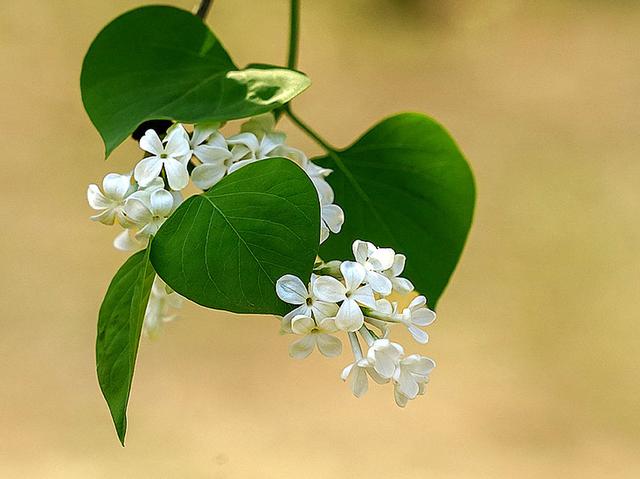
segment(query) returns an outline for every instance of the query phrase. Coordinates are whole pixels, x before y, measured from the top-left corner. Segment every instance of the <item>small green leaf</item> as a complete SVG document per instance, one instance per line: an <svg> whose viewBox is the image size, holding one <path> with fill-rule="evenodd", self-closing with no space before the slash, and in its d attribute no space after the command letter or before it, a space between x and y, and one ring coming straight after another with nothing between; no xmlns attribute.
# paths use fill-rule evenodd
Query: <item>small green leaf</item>
<svg viewBox="0 0 640 479"><path fill-rule="evenodd" d="M311 82L304 74L283 68L255 64L239 71L216 37L198 17L186 11L167 6L147 6L130 11L115 19L98 34L85 56L81 77L82 96L85 109L104 141L107 156L135 130L138 125L147 120L168 119L188 123L208 121L223 121L251 116L269 111L284 104L307 88Z"/></svg>
<svg viewBox="0 0 640 479"><path fill-rule="evenodd" d="M117 272L108 289L99 312L98 331L96 345L96 361L99 383L110 410L120 442L124 445L127 423L126 413L144 316L155 274L149 260L149 248L132 255Z"/></svg>
<svg viewBox="0 0 640 479"><path fill-rule="evenodd" d="M320 218L318 196L312 183L302 169L288 159L274 158L250 164L224 178L206 193L190 197L174 212L158 231L151 249L151 261L159 276L173 289L190 300L207 307L241 313L283 314L286 309L275 293L275 283L283 274L293 274L306 281L310 276L318 248Z"/></svg>
<svg viewBox="0 0 640 479"><path fill-rule="evenodd" d="M468 164L449 134L435 121L423 115L406 113L389 118L376 125L350 147L315 161L335 171L327 179L334 189L337 203L345 211L345 222L340 234L331 236L322 246L320 255L324 260L348 258L352 255L351 246L355 238L370 241L380 246L389 246L407 256L405 275L428 300L431 306L435 305L448 282L461 254L472 220L475 198L474 180Z"/></svg>

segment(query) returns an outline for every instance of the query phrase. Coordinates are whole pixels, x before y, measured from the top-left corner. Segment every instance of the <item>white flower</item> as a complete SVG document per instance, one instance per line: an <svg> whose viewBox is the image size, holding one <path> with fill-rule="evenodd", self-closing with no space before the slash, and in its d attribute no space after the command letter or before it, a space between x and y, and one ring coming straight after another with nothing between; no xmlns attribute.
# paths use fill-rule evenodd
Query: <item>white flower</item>
<svg viewBox="0 0 640 479"><path fill-rule="evenodd" d="M143 332L147 337L154 338L158 335L161 329L164 324L177 318L176 314L171 314L171 309L180 308L184 302L183 298L176 293L169 289L167 285L161 280L159 276L156 276L153 283L143 322Z"/></svg>
<svg viewBox="0 0 640 479"><path fill-rule="evenodd" d="M378 374L384 378L389 378L393 377L400 359L404 353L402 346L387 339L386 338L375 340L368 350L367 357L370 363Z"/></svg>
<svg viewBox="0 0 640 479"><path fill-rule="evenodd" d="M306 156L304 152L296 148L283 144L274 149L270 154L270 156L275 157L283 157L289 159L300 166L306 171L305 166L309 161Z"/></svg>
<svg viewBox="0 0 640 479"><path fill-rule="evenodd" d="M432 359L414 354L400 360L398 365L393 375L393 380L398 394L404 396L408 399L414 399L420 391L420 384L425 384L428 380L429 373L435 368L435 363Z"/></svg>
<svg viewBox="0 0 640 479"><path fill-rule="evenodd" d="M344 222L344 211L337 205L333 204L333 191L329 185L323 179L322 181L327 184L328 190L323 194L319 193L319 197L321 209L321 226L320 230L321 234L320 239L320 243L323 243L329 236L330 231L335 234L339 233Z"/></svg>
<svg viewBox="0 0 640 479"><path fill-rule="evenodd" d="M116 220L124 227L127 223L126 218L124 215L124 204L127 197L135 190L135 186L131 181L131 174L122 175L114 173L110 173L105 176L103 180L103 189L104 193L100 191L99 187L94 184L89 185L87 192L87 197L89 205L95 210L100 212L90 218L94 221L98 221L107 225L113 225Z"/></svg>
<svg viewBox="0 0 640 479"><path fill-rule="evenodd" d="M209 137L208 143L196 147L194 153L202 163L194 168L191 177L195 185L199 188L205 190L210 188L223 178L235 160L233 154L228 150L225 138L219 132L215 131Z"/></svg>
<svg viewBox="0 0 640 479"><path fill-rule="evenodd" d="M207 148L212 146L215 147L227 149L226 141L222 135L218 130L220 124L216 122L214 123L202 123L194 125L194 129L190 139L189 140L189 144L194 156L202 160L202 156L206 155Z"/></svg>
<svg viewBox="0 0 640 479"><path fill-rule="evenodd" d="M132 229L126 229L119 233L116 237L113 242L113 246L117 249L121 251L125 251L129 252L138 251L143 249L147 247L148 241L148 237L141 238L137 238L132 235L133 231Z"/></svg>
<svg viewBox="0 0 640 479"><path fill-rule="evenodd" d="M298 359L303 359L310 355L316 346L322 355L329 357L334 357L340 354L342 349L342 344L339 339L330 334L337 331L333 318L325 318L317 323L310 316L298 315L293 318L291 325L291 329L295 334L304 335L303 338L291 344L289 351L291 357Z"/></svg>
<svg viewBox="0 0 640 479"><path fill-rule="evenodd" d="M312 317L319 322L326 318L335 316L339 306L333 302L328 302L319 300L314 291L314 286L318 277L312 273L310 283L308 289L299 278L293 275L283 275L276 283L276 293L280 299L289 304L299 305L283 317L281 329L281 333L291 333L291 322L294 317L300 315Z"/></svg>
<svg viewBox="0 0 640 479"><path fill-rule="evenodd" d="M274 131L276 122L273 114L270 112L265 114L259 115L253 118L241 126L241 132L253 134L259 142L253 151L256 159L263 159L268 157L279 156L273 153L277 148L283 146L287 136L281 132Z"/></svg>
<svg viewBox="0 0 640 479"><path fill-rule="evenodd" d="M366 274L365 269L357 263L348 261L340 264L340 270L344 279L344 284L331 276L321 276L315 281L314 289L318 298L324 301L333 302L342 302L336 316L335 321L338 328L344 331L356 331L363 325L364 317L360 305L371 307L375 307L375 299L370 286L362 284Z"/></svg>
<svg viewBox="0 0 640 479"><path fill-rule="evenodd" d="M189 135L189 134L182 123L175 123L166 130L165 138L161 142L166 144L173 136L178 135L185 141L191 145L191 141ZM190 159L189 157L185 159Z"/></svg>
<svg viewBox="0 0 640 479"><path fill-rule="evenodd" d="M400 392L397 384L394 384L394 398L396 403L399 407L404 408L407 404L410 399L406 396L401 393ZM425 382L420 382L418 385L418 395L424 395L425 391L425 386L428 381L428 377Z"/></svg>
<svg viewBox="0 0 640 479"><path fill-rule="evenodd" d="M134 197L128 199L125 206L125 211L128 218L137 225L140 229L136 236L139 238L156 234L159 228L174 209L174 196L169 192L163 189L159 189L152 192L148 197L148 201L145 201L146 198L142 196Z"/></svg>
<svg viewBox="0 0 640 479"><path fill-rule="evenodd" d="M383 384L389 381L389 378L384 378L377 373L368 359L358 359L344 368L341 374L342 381L350 381L351 389L354 395L359 398L367 392L368 388L368 374L376 382L379 384Z"/></svg>
<svg viewBox="0 0 640 479"><path fill-rule="evenodd" d="M282 146L286 138L286 134L279 132L258 132L258 135L248 131L243 132L228 138L226 143L233 145L232 152L239 161L235 162L229 170L229 174L248 164L264 159L276 156L278 147Z"/></svg>
<svg viewBox="0 0 640 479"><path fill-rule="evenodd" d="M138 162L133 173L135 178L142 187L149 185L155 178L159 176L163 167L165 171L170 188L174 190L180 190L186 187L189 180L189 176L186 165L191 149L188 141L177 129L175 134L168 135L166 145L162 143L157 133L150 128L140 140L140 147L152 155Z"/></svg>
<svg viewBox="0 0 640 479"><path fill-rule="evenodd" d="M395 253L391 248L378 248L371 243L358 240L355 240L352 246L354 256L357 262L365 268L366 272L366 279L374 291L384 295L390 294L392 290L392 284L389 278L382 274L381 272L392 267L394 261Z"/></svg>
<svg viewBox="0 0 640 479"><path fill-rule="evenodd" d="M407 279L398 276L403 272L405 266L406 258L403 254L395 254L393 265L388 269L382 272L391 282L393 290L401 294L405 294L414 290L413 284Z"/></svg>
<svg viewBox="0 0 640 479"><path fill-rule="evenodd" d="M435 312L426 307L426 298L423 296L418 296L412 300L408 307L403 310L402 315L399 316L399 320L406 326L413 337L418 342L424 344L428 342L428 334L420 328L430 325L436 318Z"/></svg>

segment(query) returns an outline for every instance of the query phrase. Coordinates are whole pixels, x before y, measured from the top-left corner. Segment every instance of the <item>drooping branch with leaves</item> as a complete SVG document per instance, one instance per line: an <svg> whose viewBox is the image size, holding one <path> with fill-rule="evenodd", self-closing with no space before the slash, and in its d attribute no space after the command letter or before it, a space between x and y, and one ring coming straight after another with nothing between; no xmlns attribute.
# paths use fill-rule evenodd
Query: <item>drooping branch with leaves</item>
<svg viewBox="0 0 640 479"><path fill-rule="evenodd" d="M106 158L130 136L137 140L142 152L131 172L107 174L101 184L88 187L88 202L95 211L92 220L122 228L113 243L116 248L133 253L113 277L99 312L96 357L99 382L123 445L127 424L126 412L141 334L154 336L185 299L209 308L243 314L270 314L280 318L280 332L298 336L288 351L293 358L305 358L315 349L327 357L341 354L344 336L354 356L342 373L357 398L367 391L369 377L378 383L392 383L396 403L402 407L422 393L435 362L418 354L407 354L401 345L389 339L394 325L407 328L417 343L427 343L428 335L423 329L435 319L434 309L458 261L471 224L475 199L474 182L469 166L451 137L437 122L419 113L402 113L383 120L346 148L335 148L293 112L290 101L309 87L312 81L297 69L300 4L292 0L287 68L256 63L239 68L203 20L213 2L203 1L195 14L168 6L141 7L116 18L99 33L88 50L82 67L81 90L86 111L104 141ZM304 152L287 143L285 134L276 128L279 116L285 115L325 151L323 157L309 159ZM229 132L228 121L244 119L238 130ZM189 188L201 191L184 199Z"/></svg>

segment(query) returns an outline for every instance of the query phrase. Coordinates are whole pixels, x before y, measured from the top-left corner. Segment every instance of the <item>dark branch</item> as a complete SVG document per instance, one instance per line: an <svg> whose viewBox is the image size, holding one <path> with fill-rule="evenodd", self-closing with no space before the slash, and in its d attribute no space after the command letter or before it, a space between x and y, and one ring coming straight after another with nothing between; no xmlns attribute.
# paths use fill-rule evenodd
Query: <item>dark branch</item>
<svg viewBox="0 0 640 479"><path fill-rule="evenodd" d="M196 15L199 17L204 20L206 17L211 6L213 2L213 0L202 0L197 10Z"/></svg>

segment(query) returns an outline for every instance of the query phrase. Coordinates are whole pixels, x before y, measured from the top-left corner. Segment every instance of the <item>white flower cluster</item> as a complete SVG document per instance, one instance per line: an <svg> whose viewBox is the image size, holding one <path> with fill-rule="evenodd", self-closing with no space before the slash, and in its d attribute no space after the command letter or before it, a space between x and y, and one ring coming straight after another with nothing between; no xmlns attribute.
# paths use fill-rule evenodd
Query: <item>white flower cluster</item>
<svg viewBox="0 0 640 479"><path fill-rule="evenodd" d="M390 302L386 297L393 293L406 294L414 290L411 281L401 277L406 258L389 248L378 248L371 243L357 240L352 244L355 261L333 262L317 264L307 287L300 278L290 275L283 276L276 282L276 292L283 301L297 307L282 318L281 333L299 335L303 337L290 345L291 357L302 359L310 355L315 348L326 357L338 356L342 350L342 343L335 333L347 332L355 360L342 371L342 380L349 381L355 397L361 397L368 389L368 375L377 383L393 382L396 403L403 408L411 400L424 393L424 387L435 364L430 358L414 354L405 357L403 346L388 340L390 326L397 324L405 326L416 341L423 344L428 341L428 334L421 328L431 324L435 319L435 313L427 308L425 296L416 296L406 308L399 310L397 302ZM368 348L366 355L362 351L358 334Z"/></svg>
<svg viewBox="0 0 640 479"><path fill-rule="evenodd" d="M156 130L148 129L139 142L140 147L147 155L137 164L132 173L124 174L109 173L104 179L102 192L97 185L89 185L88 198L90 206L99 212L92 219L112 226L116 222L126 229L113 241L117 249L132 250L145 248L149 236L155 234L164 221L179 205L183 199L180 191L187 187L190 179L195 186L203 190L209 189L225 176L250 163L273 157L285 157L297 163L308 175L316 188L321 206L321 242L327 239L330 232L338 233L344 221L344 214L340 207L334 204L334 192L325 179L332 171L319 167L309 160L303 152L285 144L286 135L273 129L275 125L274 116L270 113L253 118L242 125L240 133L226 138L218 129L220 124L196 124L191 134L179 123L173 124L161 138Z"/></svg>
<svg viewBox="0 0 640 479"><path fill-rule="evenodd" d="M325 179L332 171L320 167L309 160L303 152L285 144L286 134L274 130L275 122L274 114L268 113L251 119L242 125L240 133L226 138L219 130L220 123L196 124L190 134L181 123L174 124L165 132L160 134L152 129L147 130L138 143L146 155L135 167L133 171L125 174L109 173L102 181L102 191L95 183L88 186L87 196L89 204L97 212L91 219L107 225L117 224L125 229L113 240L115 248L125 251L135 251L145 248L150 238L183 201L182 191L189 185L189 179L197 188L208 190L225 176L250 163L273 157L285 157L297 163L309 176L317 191L321 207L321 242L325 241L331 232L338 233L344 221L343 209L334 204L334 192ZM150 331L157 331L157 326L173 318L165 312L165 303L171 303L177 293L165 292L166 288L154 288L149 305L156 301L163 306L152 306L154 312L145 318L145 327Z"/></svg>
<svg viewBox="0 0 640 479"><path fill-rule="evenodd" d="M182 297L169 288L159 276L156 276L153 283L145 313L142 333L152 339L156 338L160 332L164 324L177 319L177 315L172 314L172 310L181 308L184 301Z"/></svg>

